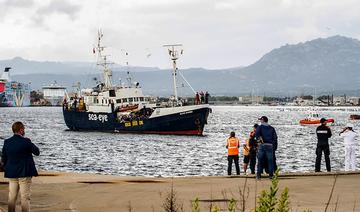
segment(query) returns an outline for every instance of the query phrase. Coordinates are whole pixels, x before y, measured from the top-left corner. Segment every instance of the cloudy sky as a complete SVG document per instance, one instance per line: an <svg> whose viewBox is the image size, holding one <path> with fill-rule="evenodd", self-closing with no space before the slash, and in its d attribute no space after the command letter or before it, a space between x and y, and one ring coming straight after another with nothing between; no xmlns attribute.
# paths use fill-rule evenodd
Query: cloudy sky
<svg viewBox="0 0 360 212"><path fill-rule="evenodd" d="M177 0L88 0L84 1L56 0L0 0L0 59L8 59L17 56L32 60L45 61L93 61L92 47L95 43L98 28L102 28L104 35L104 42L113 61L123 65L127 60L130 65L145 66L154 66L165 68L170 66L166 51L161 45L181 42L184 46L184 54L179 64L182 68L199 67L214 69L249 65L271 50L287 43L293 44L321 37L326 37L338 34L360 39L360 2L356 0ZM130 55L125 57L125 51Z"/></svg>

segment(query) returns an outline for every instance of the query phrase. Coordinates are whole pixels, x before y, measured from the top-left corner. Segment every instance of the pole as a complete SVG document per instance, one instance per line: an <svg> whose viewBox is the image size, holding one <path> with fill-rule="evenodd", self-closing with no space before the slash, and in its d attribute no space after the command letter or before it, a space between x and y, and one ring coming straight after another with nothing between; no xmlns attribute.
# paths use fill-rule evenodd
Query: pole
<svg viewBox="0 0 360 212"><path fill-rule="evenodd" d="M177 85L176 81L177 73L176 60L173 60L173 78L174 90L175 100L178 105L178 98L177 89Z"/></svg>
<svg viewBox="0 0 360 212"><path fill-rule="evenodd" d="M163 45L163 47L168 47L169 54L170 58L173 62L173 76L174 92L174 96L176 103L176 105L178 105L178 101L177 84L177 79L176 81L177 76L177 72L176 61L179 57L180 56L178 50L174 48L176 47L180 47L183 45L181 44L174 44L170 45ZM182 49L180 53L181 55L182 53Z"/></svg>

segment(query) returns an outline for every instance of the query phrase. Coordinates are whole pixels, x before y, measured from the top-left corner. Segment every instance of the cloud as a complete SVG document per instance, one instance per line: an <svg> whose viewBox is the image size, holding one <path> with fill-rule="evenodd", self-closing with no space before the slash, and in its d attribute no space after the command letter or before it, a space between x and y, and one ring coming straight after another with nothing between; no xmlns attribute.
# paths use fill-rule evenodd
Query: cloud
<svg viewBox="0 0 360 212"><path fill-rule="evenodd" d="M69 3L69 2L62 0L52 0L49 4L39 8L37 11L37 14L42 17L53 14L64 14L68 16L69 16L70 19L73 20L76 18L77 13L81 10L81 6Z"/></svg>
<svg viewBox="0 0 360 212"><path fill-rule="evenodd" d="M0 27L5 30L0 35L0 58L8 58L10 53L2 49L7 47L17 49L18 56L39 60L90 60L88 48L95 42L97 29L102 28L104 32L104 44L114 50L112 57L118 63L117 57L121 54L120 49L126 49L130 51L129 62L134 65L169 67L169 62L162 44L169 43L183 43L186 51L179 63L183 67L196 67L218 68L245 65L252 63L271 50L287 43L296 43L321 37L325 37L337 34L345 35L349 37L360 38L360 3L356 0L206 0L123 0L119 1L109 0L94 0L82 1L60 0L0 0ZM150 48L152 55L144 60L146 56L145 48Z"/></svg>
<svg viewBox="0 0 360 212"><path fill-rule="evenodd" d="M21 8L28 8L33 6L34 5L34 1L32 0L6 0L6 1L2 3L2 6L8 7Z"/></svg>
<svg viewBox="0 0 360 212"><path fill-rule="evenodd" d="M0 0L0 21L4 21L8 16L12 14L18 10L24 11L25 9L27 10L35 5L34 0L8 0L2 1Z"/></svg>

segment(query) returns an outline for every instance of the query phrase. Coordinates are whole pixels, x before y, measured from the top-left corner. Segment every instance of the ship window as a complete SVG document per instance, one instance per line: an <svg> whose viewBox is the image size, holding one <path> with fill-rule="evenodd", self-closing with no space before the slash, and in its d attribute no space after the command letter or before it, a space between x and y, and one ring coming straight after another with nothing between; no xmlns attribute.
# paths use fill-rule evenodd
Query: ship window
<svg viewBox="0 0 360 212"><path fill-rule="evenodd" d="M140 97L140 101L144 101L144 98L142 97Z"/></svg>
<svg viewBox="0 0 360 212"><path fill-rule="evenodd" d="M104 100L102 98L102 104L104 104Z"/></svg>
<svg viewBox="0 0 360 212"><path fill-rule="evenodd" d="M109 97L116 97L115 90L109 90Z"/></svg>
<svg viewBox="0 0 360 212"><path fill-rule="evenodd" d="M139 100L139 98L137 97L135 97L135 102L138 102Z"/></svg>
<svg viewBox="0 0 360 212"><path fill-rule="evenodd" d="M123 102L128 102L127 99L128 98L123 98L123 100L122 98Z"/></svg>
<svg viewBox="0 0 360 212"><path fill-rule="evenodd" d="M121 103L121 99L117 99L116 102L117 103Z"/></svg>
<svg viewBox="0 0 360 212"><path fill-rule="evenodd" d="M129 102L133 102L133 98L129 98Z"/></svg>

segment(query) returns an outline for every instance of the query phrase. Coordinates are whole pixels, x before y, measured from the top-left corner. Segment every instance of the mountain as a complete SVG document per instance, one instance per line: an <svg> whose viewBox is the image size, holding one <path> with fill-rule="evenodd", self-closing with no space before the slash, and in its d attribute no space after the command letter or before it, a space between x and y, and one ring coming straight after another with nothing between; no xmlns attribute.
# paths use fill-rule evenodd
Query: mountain
<svg viewBox="0 0 360 212"><path fill-rule="evenodd" d="M271 51L252 64L246 67L237 67L228 69L208 70L200 68L195 68L180 70L196 91L206 90L215 95L242 95L252 93L256 95L287 95L312 94L316 91L317 95L332 93L349 93L360 95L359 85L360 81L360 40L341 36L333 36L326 38L320 38L302 43L291 45L287 44ZM32 81L32 89L40 89L42 85L47 85L55 80L60 84L70 87L79 81L85 88L94 84L93 77L101 77L94 63L80 62L45 62L29 61L18 57L11 60L0 61L2 67L9 66L13 67L12 74L13 78L21 82ZM127 77L125 72L130 71L134 79L142 84L145 93L151 95L167 95L172 94L172 78L170 70L164 70L154 67L124 67L114 64L113 69L113 80L119 82L120 77L124 83ZM179 74L179 95L192 95L191 89Z"/></svg>
<svg viewBox="0 0 360 212"><path fill-rule="evenodd" d="M247 81L254 81L261 90L269 89L273 91L280 90L278 91L290 90L294 91L304 89L316 90L320 92L338 90L358 89L360 81L360 41L358 40L341 36L335 36L327 38L321 38L306 42L293 45L285 45L268 53L255 63L243 69Z"/></svg>
<svg viewBox="0 0 360 212"><path fill-rule="evenodd" d="M46 61L44 62L27 60L20 57L16 57L9 60L0 60L0 67L4 67L8 66L12 67L13 71L12 72L17 75L22 74L53 74L57 75L66 74L93 74L100 73L94 62L60 62ZM156 71L160 68L152 67L138 67L134 66L130 68L132 72L145 71ZM118 71L126 68L122 66L115 63L112 67L114 71Z"/></svg>

